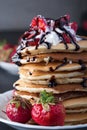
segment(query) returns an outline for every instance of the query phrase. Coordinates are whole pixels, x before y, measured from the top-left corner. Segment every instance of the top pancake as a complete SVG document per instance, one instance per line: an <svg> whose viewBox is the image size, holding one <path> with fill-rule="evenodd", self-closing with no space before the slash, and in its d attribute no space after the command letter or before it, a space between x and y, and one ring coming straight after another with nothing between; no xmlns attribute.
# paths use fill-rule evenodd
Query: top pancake
<svg viewBox="0 0 87 130"><path fill-rule="evenodd" d="M48 47L44 45L44 43L39 45L37 49L36 50L36 46L30 46L25 48L20 51L21 55L24 56L28 54L30 55L34 55L47 53L58 52L80 52L87 51L87 40L82 40L77 43L80 47L81 48L77 51L75 51L75 45L70 43L66 44L68 45L68 49L66 49L64 44L63 43L59 43L56 45L52 45L50 49L46 48Z"/></svg>

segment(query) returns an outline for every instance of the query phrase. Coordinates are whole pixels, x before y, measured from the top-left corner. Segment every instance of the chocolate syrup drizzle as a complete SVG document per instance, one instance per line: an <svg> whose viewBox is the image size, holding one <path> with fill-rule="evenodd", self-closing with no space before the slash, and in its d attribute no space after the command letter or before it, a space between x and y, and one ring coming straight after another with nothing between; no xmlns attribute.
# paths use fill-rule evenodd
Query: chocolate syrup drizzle
<svg viewBox="0 0 87 130"><path fill-rule="evenodd" d="M57 35L61 37L62 37L63 42L67 51L68 47L68 46L62 34L57 32L58 31L54 30Z"/></svg>
<svg viewBox="0 0 87 130"><path fill-rule="evenodd" d="M87 86L87 78L83 77L83 80L81 84L83 87L84 88L86 88Z"/></svg>
<svg viewBox="0 0 87 130"><path fill-rule="evenodd" d="M70 37L72 41L75 46L75 51L77 51L81 48L80 47L76 42L75 38L73 37L71 33L64 28L63 29Z"/></svg>
<svg viewBox="0 0 87 130"><path fill-rule="evenodd" d="M87 67L86 66L84 62L82 61L84 60L79 59L78 62L81 66L81 70L86 70Z"/></svg>
<svg viewBox="0 0 87 130"><path fill-rule="evenodd" d="M61 67L67 64L68 64L68 59L65 57L60 65L59 65L54 69L51 67L49 68L51 72L55 71Z"/></svg>
<svg viewBox="0 0 87 130"><path fill-rule="evenodd" d="M57 82L56 81L55 76L52 76L50 80L49 79L48 87L53 87L57 86Z"/></svg>

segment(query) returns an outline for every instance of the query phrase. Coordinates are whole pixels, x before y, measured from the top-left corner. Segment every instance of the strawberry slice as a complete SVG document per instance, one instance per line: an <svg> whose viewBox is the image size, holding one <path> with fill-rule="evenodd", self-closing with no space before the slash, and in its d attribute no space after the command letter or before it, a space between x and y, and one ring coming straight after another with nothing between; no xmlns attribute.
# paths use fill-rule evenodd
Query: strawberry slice
<svg viewBox="0 0 87 130"><path fill-rule="evenodd" d="M62 35L66 43L70 43L71 41L69 36L65 33L62 34Z"/></svg>
<svg viewBox="0 0 87 130"><path fill-rule="evenodd" d="M31 27L37 29L38 30L39 29L43 31L47 30L46 29L47 24L45 19L43 17L39 16L35 17L34 17L31 23Z"/></svg>
<svg viewBox="0 0 87 130"><path fill-rule="evenodd" d="M37 46L39 42L39 39L34 39L34 41L31 41L27 42L27 46Z"/></svg>
<svg viewBox="0 0 87 130"><path fill-rule="evenodd" d="M73 23L70 23L71 28L76 32L78 28L78 26L76 22L71 22Z"/></svg>

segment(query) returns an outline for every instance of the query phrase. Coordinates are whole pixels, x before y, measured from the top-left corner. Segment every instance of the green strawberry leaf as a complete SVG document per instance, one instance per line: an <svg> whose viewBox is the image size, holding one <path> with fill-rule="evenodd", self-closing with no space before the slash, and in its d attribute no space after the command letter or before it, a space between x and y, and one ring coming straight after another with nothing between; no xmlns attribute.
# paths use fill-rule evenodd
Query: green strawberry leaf
<svg viewBox="0 0 87 130"><path fill-rule="evenodd" d="M47 93L45 90L41 92L40 95L40 103L44 104L48 103L46 104L54 103L54 95L53 97L52 93Z"/></svg>

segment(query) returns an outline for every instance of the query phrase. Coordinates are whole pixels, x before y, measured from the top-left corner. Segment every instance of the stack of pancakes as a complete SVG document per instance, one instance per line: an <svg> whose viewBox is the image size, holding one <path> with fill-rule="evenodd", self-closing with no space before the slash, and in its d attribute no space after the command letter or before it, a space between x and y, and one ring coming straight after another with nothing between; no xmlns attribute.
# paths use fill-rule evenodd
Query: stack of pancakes
<svg viewBox="0 0 87 130"><path fill-rule="evenodd" d="M48 92L52 92L56 98L63 102L64 106L65 106L66 112L65 124L70 125L85 123L87 123L87 40L82 39L76 43L79 47L79 50L75 51L75 45L70 43L67 44L68 48L69 49L66 49L64 43L61 42L61 44L51 45L51 47L49 50L44 44L40 44L36 49L36 46L27 46L21 49L20 50L14 57L15 61L19 66L19 71L20 79L14 83L15 91L15 95L18 95L29 100L33 105L39 98L39 93L44 90Z"/></svg>

